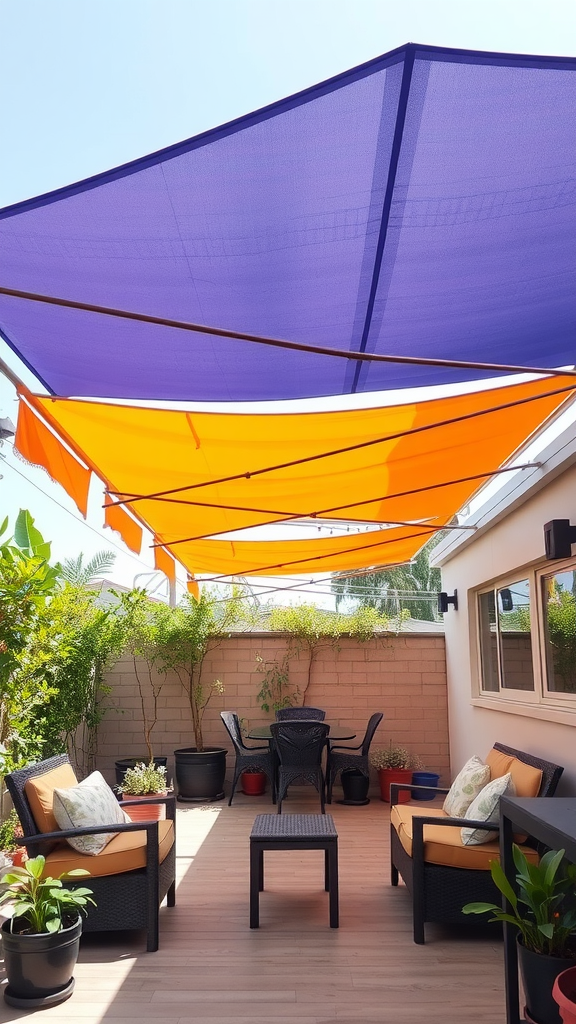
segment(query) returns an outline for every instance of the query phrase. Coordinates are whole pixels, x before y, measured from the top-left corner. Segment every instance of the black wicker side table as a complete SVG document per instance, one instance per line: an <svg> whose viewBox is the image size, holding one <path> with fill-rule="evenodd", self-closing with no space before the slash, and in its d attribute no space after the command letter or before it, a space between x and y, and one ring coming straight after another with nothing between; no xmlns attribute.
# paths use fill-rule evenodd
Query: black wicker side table
<svg viewBox="0 0 576 1024"><path fill-rule="evenodd" d="M329 895L329 911L330 927L335 929L339 926L337 833L332 816L328 814L260 814L256 816L250 837L250 928L259 928L259 894L264 888L264 868L263 855L265 850L299 850L317 849L325 851L325 888Z"/></svg>

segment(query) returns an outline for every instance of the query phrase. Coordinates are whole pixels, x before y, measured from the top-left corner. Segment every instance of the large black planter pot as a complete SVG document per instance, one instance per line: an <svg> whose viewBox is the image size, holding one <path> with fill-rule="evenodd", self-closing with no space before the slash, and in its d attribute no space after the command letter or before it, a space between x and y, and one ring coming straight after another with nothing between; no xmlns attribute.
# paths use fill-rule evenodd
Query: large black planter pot
<svg viewBox="0 0 576 1024"><path fill-rule="evenodd" d="M71 995L74 987L73 971L78 957L82 922L79 914L72 924L58 932L34 934L10 931L11 920L2 923L2 946L8 985L4 990L5 1001L10 1005L22 1008L44 1007L60 1003Z"/></svg>
<svg viewBox="0 0 576 1024"><path fill-rule="evenodd" d="M226 769L226 749L210 747L199 753L195 747L177 749L174 753L175 759L175 772L177 796L178 801L209 801L222 799L224 795L224 784Z"/></svg>
<svg viewBox="0 0 576 1024"><path fill-rule="evenodd" d="M149 763L147 754L140 757L130 757L119 759L115 761L115 768L116 784L120 786L123 782L127 769L134 767L139 763ZM168 759L167 756L160 756L152 758L156 766L167 766Z"/></svg>
<svg viewBox="0 0 576 1024"><path fill-rule="evenodd" d="M341 782L344 795L344 799L338 802L343 804L360 806L370 803L368 798L369 778L356 768L352 768L341 771Z"/></svg>
<svg viewBox="0 0 576 1024"><path fill-rule="evenodd" d="M552 990L556 978L560 973L568 968L576 965L576 959L571 959L548 956L527 950L519 940L517 944L519 962L526 1002L526 1008L530 1019L538 1024L562 1024L562 1019L559 1012L558 1006L552 996Z"/></svg>

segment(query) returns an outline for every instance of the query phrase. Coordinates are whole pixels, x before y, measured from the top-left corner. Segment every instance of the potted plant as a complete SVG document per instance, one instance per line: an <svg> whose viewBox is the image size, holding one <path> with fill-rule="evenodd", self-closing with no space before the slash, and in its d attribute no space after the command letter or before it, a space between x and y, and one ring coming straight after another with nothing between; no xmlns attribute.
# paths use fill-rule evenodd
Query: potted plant
<svg viewBox="0 0 576 1024"><path fill-rule="evenodd" d="M214 698L224 693L223 683L218 678L207 682L201 678L205 655L222 641L243 618L242 589L234 586L231 596L223 601L204 589L197 600L189 594L178 607L169 609L164 621L161 644L158 654L157 666L161 672L174 672L181 684L189 703L195 745L178 749L174 752L177 795L178 801L209 801L223 798L227 749L219 747L204 746L203 721L207 707Z"/></svg>
<svg viewBox="0 0 576 1024"><path fill-rule="evenodd" d="M85 913L88 902L94 904L91 890L86 888L67 889L60 879L89 874L83 869L76 869L57 878L43 877L46 858L39 856L27 860L21 868L15 867L0 880L9 887L0 898L0 903L9 900L13 903L13 916L2 924L2 946L8 985L4 992L5 999L10 1005L27 1009L52 1005L63 1001L72 993L74 986L73 972L78 955L82 925L81 912Z"/></svg>
<svg viewBox="0 0 576 1024"><path fill-rule="evenodd" d="M0 823L0 850L4 855L4 862L3 867L16 866L22 866L23 862L27 859L27 854L26 847L19 842L23 837L23 830L16 812L13 808L4 821Z"/></svg>
<svg viewBox="0 0 576 1024"><path fill-rule="evenodd" d="M248 767L242 773L241 778L242 792L247 795L260 795L264 794L266 786L266 774L260 768L254 767Z"/></svg>
<svg viewBox="0 0 576 1024"><path fill-rule="evenodd" d="M405 748L400 746L393 746L391 740L388 747L373 750L370 754L370 761L373 767L377 769L379 780L382 800L390 802L390 783L411 783L413 770L421 767L420 759ZM407 789L398 791L398 802L408 802L411 797L411 791Z"/></svg>
<svg viewBox="0 0 576 1024"><path fill-rule="evenodd" d="M538 864L530 863L517 845L513 845L517 893L507 878L499 862L491 862L492 879L509 904L510 910L488 903L468 903L462 909L465 914L491 914L490 921L507 922L518 929L518 951L520 968L529 1017L543 1024L562 1024L551 991L557 976L567 968L576 965L576 865L564 863L564 850L546 852Z"/></svg>
<svg viewBox="0 0 576 1024"><path fill-rule="evenodd" d="M133 820L157 820L165 816L165 805L150 803L149 798L154 795L166 795L168 791L166 776L166 766L158 765L152 761L148 764L141 762L132 767L127 768L122 783L116 787L117 791L130 802L125 805L126 814ZM139 804L131 801L146 800L146 803Z"/></svg>

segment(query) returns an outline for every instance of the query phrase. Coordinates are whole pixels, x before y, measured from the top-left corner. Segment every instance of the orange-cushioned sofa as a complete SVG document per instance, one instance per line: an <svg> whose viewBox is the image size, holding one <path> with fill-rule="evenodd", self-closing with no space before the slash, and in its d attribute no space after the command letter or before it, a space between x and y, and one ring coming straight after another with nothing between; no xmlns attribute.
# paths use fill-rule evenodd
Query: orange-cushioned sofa
<svg viewBox="0 0 576 1024"><path fill-rule="evenodd" d="M494 829L494 839L479 845L464 845L461 836L461 827L487 828L485 822L449 817L439 805L423 810L421 805L398 803L398 794L403 787L393 783L391 787L391 884L398 885L400 875L412 897L414 942L421 944L425 941L424 928L425 922L478 924L480 919L472 915L462 915L462 907L468 902L489 902L501 904L501 897L490 876L490 861L499 859L498 829ZM563 770L560 766L496 742L484 761L490 768L490 779L511 773L516 795L521 797L552 796ZM517 840L530 860L538 861L538 854L529 837L517 836ZM438 793L448 793L448 789L439 789Z"/></svg>

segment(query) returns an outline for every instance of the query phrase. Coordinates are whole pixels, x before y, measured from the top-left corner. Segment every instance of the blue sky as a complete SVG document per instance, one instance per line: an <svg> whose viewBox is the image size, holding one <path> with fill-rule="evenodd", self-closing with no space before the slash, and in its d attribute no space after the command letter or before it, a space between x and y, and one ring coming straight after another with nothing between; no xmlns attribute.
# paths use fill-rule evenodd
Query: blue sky
<svg viewBox="0 0 576 1024"><path fill-rule="evenodd" d="M541 54L576 55L576 0L379 0L81 0L2 0L0 7L0 36L3 42L0 126L4 154L0 166L0 207L57 188L161 148L281 98L410 41L445 46ZM100 495L94 494L87 525L83 524L64 493L51 484L46 474L17 461L6 444L0 466L0 518L28 506L46 537L53 539L56 558L123 544L109 531L100 536ZM145 552L143 562L120 552L114 578L129 585L151 560ZM0 416L16 416L12 391L0 378Z"/></svg>

